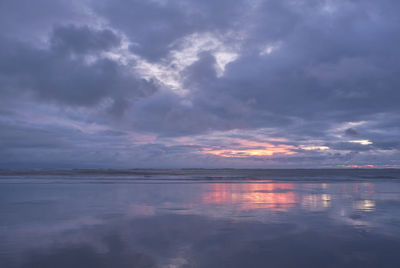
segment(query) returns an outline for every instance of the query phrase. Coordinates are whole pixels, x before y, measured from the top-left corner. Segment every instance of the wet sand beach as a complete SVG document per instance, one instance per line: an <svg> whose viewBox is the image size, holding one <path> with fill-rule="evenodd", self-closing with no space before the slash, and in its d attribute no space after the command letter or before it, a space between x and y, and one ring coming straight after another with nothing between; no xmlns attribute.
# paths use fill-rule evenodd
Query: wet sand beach
<svg viewBox="0 0 400 268"><path fill-rule="evenodd" d="M339 171L308 171L182 170L164 172L126 174L98 171L82 176L82 171L18 174L2 173L0 180L0 267L86 267L311 267L400 267L400 188L399 171Z"/></svg>

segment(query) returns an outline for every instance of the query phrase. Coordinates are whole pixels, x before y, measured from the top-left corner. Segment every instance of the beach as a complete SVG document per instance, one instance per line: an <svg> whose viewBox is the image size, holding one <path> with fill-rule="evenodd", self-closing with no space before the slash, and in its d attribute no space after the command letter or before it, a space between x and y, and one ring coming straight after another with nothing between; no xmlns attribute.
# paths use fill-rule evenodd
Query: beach
<svg viewBox="0 0 400 268"><path fill-rule="evenodd" d="M306 170L160 170L96 171L59 171L2 172L0 178L0 267L211 267L399 267L400 229L400 172L396 170L367 171L345 170L336 171Z"/></svg>

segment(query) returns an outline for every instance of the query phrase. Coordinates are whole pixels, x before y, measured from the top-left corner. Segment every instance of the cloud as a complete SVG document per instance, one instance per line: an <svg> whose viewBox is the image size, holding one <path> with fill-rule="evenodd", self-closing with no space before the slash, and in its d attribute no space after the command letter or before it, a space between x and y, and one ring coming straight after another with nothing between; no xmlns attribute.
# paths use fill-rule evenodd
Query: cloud
<svg viewBox="0 0 400 268"><path fill-rule="evenodd" d="M356 130L352 128L349 128L345 130L345 135L350 136L358 136L359 134Z"/></svg>
<svg viewBox="0 0 400 268"><path fill-rule="evenodd" d="M66 140L80 139L89 133L100 140L85 139L85 146L92 148L104 143L110 151L100 150L95 154L82 155L82 163L100 162L118 155L115 159L126 164L132 155L121 149L122 144L143 154L136 163L140 166L146 158L160 153L160 165L180 165L173 159L179 147L183 166L201 162L206 166L217 158L202 158L192 148L213 146L214 140L223 143L220 133L228 137L235 131L248 140L246 144L282 139L279 145L293 147L294 155L267 157L251 157L246 160L218 158L221 164L254 163L262 167L280 165L280 160L291 166L316 165L337 165L342 161L382 163L389 160L396 165L400 160L396 140L400 132L398 125L400 79L397 73L400 61L398 32L400 27L395 10L399 4L395 1L234 1L124 1L76 1L66 2L41 0L27 8L28 2L3 1L0 13L0 65L1 123L19 120L27 113L44 121L34 126L49 134L58 131L44 115L47 108L61 121L70 120L69 131L77 124L86 129L93 124L101 126L103 132L85 132L79 138L72 133ZM17 143L36 146L41 142L17 135L21 141L9 142L14 145L15 164L18 160ZM140 145L130 146L128 137L137 135L153 137ZM371 146L351 144L350 139L373 141ZM21 129L32 127L26 119L14 123ZM331 148L323 151L303 149L324 147ZM102 135L108 131L125 135ZM236 151L233 146L224 150ZM61 146L58 152L66 152Z"/></svg>
<svg viewBox="0 0 400 268"><path fill-rule="evenodd" d="M30 46L25 43L4 39L0 51L0 82L6 94L17 96L24 90L28 91L36 97L45 101L55 101L61 104L84 106L94 105L107 98L112 102L133 101L137 98L151 94L156 90L156 86L150 82L139 78L126 66L112 59L97 54L103 51L107 51L119 44L119 39L111 30L97 30L84 26L80 27L68 25L68 26L55 28L50 39L51 47L42 49ZM93 53L97 53L95 58L89 58Z"/></svg>
<svg viewBox="0 0 400 268"><path fill-rule="evenodd" d="M50 41L53 50L67 53L71 53L84 54L93 53L110 50L114 47L118 46L121 42L121 38L112 31L108 29L97 30L89 28L88 26L83 26L79 27L74 25L69 25L65 26L62 26L55 28Z"/></svg>
<svg viewBox="0 0 400 268"><path fill-rule="evenodd" d="M216 2L212 1L133 1L119 0L117 1L100 1L93 6L97 12L114 27L122 30L129 37L132 42L130 47L133 52L139 54L152 61L155 61L166 56L176 40L197 32L206 32L210 31L221 33L228 30L238 24L240 19L246 12L248 4L244 1L235 1L234 3L226 0Z"/></svg>

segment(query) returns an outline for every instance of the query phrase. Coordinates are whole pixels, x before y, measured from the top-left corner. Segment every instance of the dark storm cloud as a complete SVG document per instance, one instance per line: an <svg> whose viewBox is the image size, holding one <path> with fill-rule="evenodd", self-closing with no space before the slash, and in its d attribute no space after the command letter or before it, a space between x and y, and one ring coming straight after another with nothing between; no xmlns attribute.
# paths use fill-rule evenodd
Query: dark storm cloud
<svg viewBox="0 0 400 268"><path fill-rule="evenodd" d="M155 90L155 86L144 80L138 79L126 68L116 61L105 58L99 58L89 63L84 56L97 52L106 51L119 44L119 38L110 30L97 31L86 26L80 27L70 25L55 28L50 39L51 47L43 49L32 47L25 43L3 39L0 48L0 83L5 94L21 94L20 90L31 90L35 96L41 99L53 101L70 105L94 105L107 96L115 100L124 99L128 101L138 97L150 94Z"/></svg>
<svg viewBox="0 0 400 268"><path fill-rule="evenodd" d="M57 51L59 50L66 53L75 53L82 54L99 52L108 50L119 45L121 41L119 37L115 33L108 29L102 30L95 30L91 29L87 26L79 27L72 25L56 27L50 41L53 49Z"/></svg>
<svg viewBox="0 0 400 268"><path fill-rule="evenodd" d="M160 162L170 163L171 157L188 155L187 163L193 163L202 158L196 155L200 146L206 147L222 141L223 131L239 130L250 141L262 142L275 137L268 143L290 145L298 155L273 157L254 157L259 161L311 164L317 162L335 164L341 161L370 161L379 163L391 158L393 164L400 164L397 140L400 134L399 123L400 80L399 69L400 23L398 19L399 3L393 0L373 1L181 1L156 0L152 1L73 1L69 2L40 0L33 4L27 1L3 1L0 5L0 105L0 122L8 122L26 113L42 115L46 105L55 105L59 110L60 121L66 118L87 127L91 124L101 125L102 129L92 134L94 139L84 139L85 133L78 137L73 134L64 140L78 140L91 151L81 155L82 162L110 161L116 155L115 160L127 163L130 156L141 163L151 157L160 156ZM33 147L41 142L16 134L17 141L8 142L8 152L22 144ZM133 132L156 136L153 140L130 146L128 142ZM303 150L304 146L329 146L330 152ZM52 133L53 127L44 120L43 125L39 123L34 127ZM102 140L112 152L96 150ZM365 146L349 140L371 140L373 144ZM187 144L170 140L182 138L194 138ZM134 154L120 148L124 146L139 153ZM20 121L18 127L25 128L28 121ZM221 67L221 63L233 53L233 57ZM18 153L14 151L15 161L18 162ZM236 159L221 159L231 163ZM74 109L85 109L76 114ZM11 136L3 129L1 134Z"/></svg>
<svg viewBox="0 0 400 268"><path fill-rule="evenodd" d="M399 23L390 23L391 10L380 8L376 18L366 13L376 11L368 9L361 3L338 4L339 10L332 14L321 14L320 5L307 5L304 9L291 5L289 1L281 1L280 12L292 27L284 27L276 36L274 41L279 41L280 45L275 52L260 58L258 47L254 48L255 43L269 42L269 31L258 28L253 37L257 40L249 39L249 48L246 54L228 66L225 76L213 87L204 86L210 96L214 94L227 94L231 97L244 101L254 100L253 107L261 111L267 111L313 119L326 119L330 121L359 120L377 112L397 111L399 96L397 89L399 85L396 69L397 62L392 59L398 58L397 47L399 42L394 33L399 30ZM276 11L276 7L271 9L269 1L262 13L266 21L270 18L269 14ZM276 24L272 22L265 25L287 25L283 22Z"/></svg>
<svg viewBox="0 0 400 268"><path fill-rule="evenodd" d="M241 22L240 19L247 7L246 1L231 1L227 0L219 1L156 1L118 0L116 1L100 1L94 4L96 10L109 21L111 25L125 32L134 44L131 46L131 50L151 60L156 60L167 55L176 40L183 37L188 34L207 31L222 32L228 30Z"/></svg>
<svg viewBox="0 0 400 268"><path fill-rule="evenodd" d="M42 35L52 30L55 24L59 24L76 22L87 22L87 16L85 16L84 8L76 2L72 1L67 2L58 0L38 0L33 2L29 0L21 0L17 1L9 0L2 0L0 3L0 29L2 30L1 35L22 40L26 39L38 42L44 36Z"/></svg>
<svg viewBox="0 0 400 268"><path fill-rule="evenodd" d="M358 131L352 128L349 128L345 130L345 135L350 136L357 136L360 134L357 132Z"/></svg>

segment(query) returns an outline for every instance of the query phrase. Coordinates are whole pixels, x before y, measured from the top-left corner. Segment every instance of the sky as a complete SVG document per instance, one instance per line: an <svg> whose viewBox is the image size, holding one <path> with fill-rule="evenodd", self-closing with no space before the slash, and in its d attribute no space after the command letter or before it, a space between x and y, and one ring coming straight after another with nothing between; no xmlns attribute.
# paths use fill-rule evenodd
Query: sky
<svg viewBox="0 0 400 268"><path fill-rule="evenodd" d="M0 168L297 168L396 167L400 167L400 0L390 0L126 0L1 0L0 9Z"/></svg>

